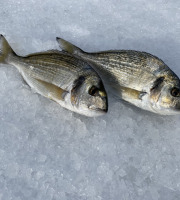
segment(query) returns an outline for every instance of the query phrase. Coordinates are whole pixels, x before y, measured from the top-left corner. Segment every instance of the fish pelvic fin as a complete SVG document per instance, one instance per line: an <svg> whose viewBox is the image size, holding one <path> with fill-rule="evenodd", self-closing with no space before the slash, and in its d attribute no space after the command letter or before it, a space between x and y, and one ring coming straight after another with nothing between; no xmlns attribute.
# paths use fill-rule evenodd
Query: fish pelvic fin
<svg viewBox="0 0 180 200"><path fill-rule="evenodd" d="M4 36L0 34L0 63L3 63L8 64L8 56L12 54L16 54L14 52L7 41Z"/></svg>
<svg viewBox="0 0 180 200"><path fill-rule="evenodd" d="M63 39L58 37L56 37L56 39L59 45L62 50L71 54L80 55L84 53L84 51L79 48L78 47Z"/></svg>

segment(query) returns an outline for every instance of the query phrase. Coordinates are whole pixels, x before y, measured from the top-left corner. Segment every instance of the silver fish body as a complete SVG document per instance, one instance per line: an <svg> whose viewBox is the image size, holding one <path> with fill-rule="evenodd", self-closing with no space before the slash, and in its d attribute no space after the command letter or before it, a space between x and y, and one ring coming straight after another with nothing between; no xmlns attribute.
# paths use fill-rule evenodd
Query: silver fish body
<svg viewBox="0 0 180 200"><path fill-rule="evenodd" d="M65 108L83 115L90 116L98 116L106 113L108 108L107 101L107 96L102 82L100 78L96 72L92 68L89 64L73 56L65 54L55 50L33 54L23 57L16 55L11 48L8 43L2 35L0 35L0 63L9 64L15 66L19 71L28 85L38 93L50 99L55 101Z"/></svg>
<svg viewBox="0 0 180 200"><path fill-rule="evenodd" d="M57 38L58 43L63 51L73 54L90 63L93 67L99 74L102 78L105 84L110 88L113 93L122 99L143 109L160 114L167 115L180 114L180 81L176 74L160 59L148 53L144 52L129 50L109 51L90 53L85 52L79 48L68 42L60 38Z"/></svg>

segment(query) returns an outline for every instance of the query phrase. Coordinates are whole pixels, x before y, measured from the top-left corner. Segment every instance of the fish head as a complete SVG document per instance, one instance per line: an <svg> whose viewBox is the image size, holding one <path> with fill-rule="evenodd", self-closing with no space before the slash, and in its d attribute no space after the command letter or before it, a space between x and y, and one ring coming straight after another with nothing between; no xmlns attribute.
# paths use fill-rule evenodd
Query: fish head
<svg viewBox="0 0 180 200"><path fill-rule="evenodd" d="M172 73L171 75L167 74L166 76L162 76L156 79L153 86L150 91L150 98L152 109L156 112L163 115L169 115L180 114L180 81L178 77L174 74Z"/></svg>
<svg viewBox="0 0 180 200"><path fill-rule="evenodd" d="M92 76L88 75L90 76L80 76L74 83L74 85L71 91L71 101L72 105L76 107L77 110L87 116L99 116L104 114L107 113L108 109L108 105L107 96L105 89L102 82L100 78L96 76Z"/></svg>

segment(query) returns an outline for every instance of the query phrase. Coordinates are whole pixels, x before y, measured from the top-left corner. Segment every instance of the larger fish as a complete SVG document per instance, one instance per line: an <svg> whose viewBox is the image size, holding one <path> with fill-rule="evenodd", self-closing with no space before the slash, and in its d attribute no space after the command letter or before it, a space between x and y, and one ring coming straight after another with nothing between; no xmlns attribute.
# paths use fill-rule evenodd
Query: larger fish
<svg viewBox="0 0 180 200"><path fill-rule="evenodd" d="M130 50L108 51L92 53L88 53L83 51L79 48L68 42L60 38L56 38L62 50L70 53L76 55L86 61L92 64L95 69L104 80L105 83L110 86L111 90L122 99L143 109L153 112L165 115L180 114L180 81L176 74L161 60L155 56L148 53Z"/></svg>
<svg viewBox="0 0 180 200"><path fill-rule="evenodd" d="M90 65L85 62L78 59L73 56L62 53L58 53L52 50L53 51L44 52L33 54L23 57L16 55L4 37L0 34L0 63L10 64L16 67L19 71L29 86L35 90L38 93L46 97L55 101L64 107L75 112L88 116L96 116L104 114L107 112L107 96L102 82L98 74L94 71Z"/></svg>

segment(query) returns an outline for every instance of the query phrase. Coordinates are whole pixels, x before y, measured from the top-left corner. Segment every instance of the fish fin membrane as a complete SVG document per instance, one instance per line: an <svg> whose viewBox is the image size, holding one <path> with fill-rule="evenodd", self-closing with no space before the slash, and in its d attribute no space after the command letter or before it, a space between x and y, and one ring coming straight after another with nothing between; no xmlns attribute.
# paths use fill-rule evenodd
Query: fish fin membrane
<svg viewBox="0 0 180 200"><path fill-rule="evenodd" d="M44 52L38 52L30 54L29 54L25 57L35 56L39 55L43 55L52 53L53 54L57 54L61 53L61 51L52 49L53 50L42 51Z"/></svg>
<svg viewBox="0 0 180 200"><path fill-rule="evenodd" d="M124 95L125 98L138 100L142 100L142 97L146 94L148 93L145 92L136 90L131 88L123 87L121 85L121 92L122 98Z"/></svg>
<svg viewBox="0 0 180 200"><path fill-rule="evenodd" d="M65 95L69 92L65 90L64 90L61 88L51 83L49 83L45 81L38 79L32 77L28 75L24 76L23 77L29 86L34 89L37 93L41 94L41 95L46 97L57 102L57 101L62 100L60 101L64 101Z"/></svg>
<svg viewBox="0 0 180 200"><path fill-rule="evenodd" d="M14 52L7 41L4 36L0 34L0 63L6 63L6 64L8 63L7 59L10 54L14 54Z"/></svg>
<svg viewBox="0 0 180 200"><path fill-rule="evenodd" d="M66 91L59 87L51 83L46 82L41 80L36 79L37 82L39 86L40 87L44 88L44 91L46 91L46 97L50 98L50 99L55 101L58 100L64 101L65 94L67 94L67 91Z"/></svg>
<svg viewBox="0 0 180 200"><path fill-rule="evenodd" d="M61 38L57 37L56 38L56 39L59 45L62 50L71 54L81 55L83 52L83 50L82 50L76 46L65 40Z"/></svg>

